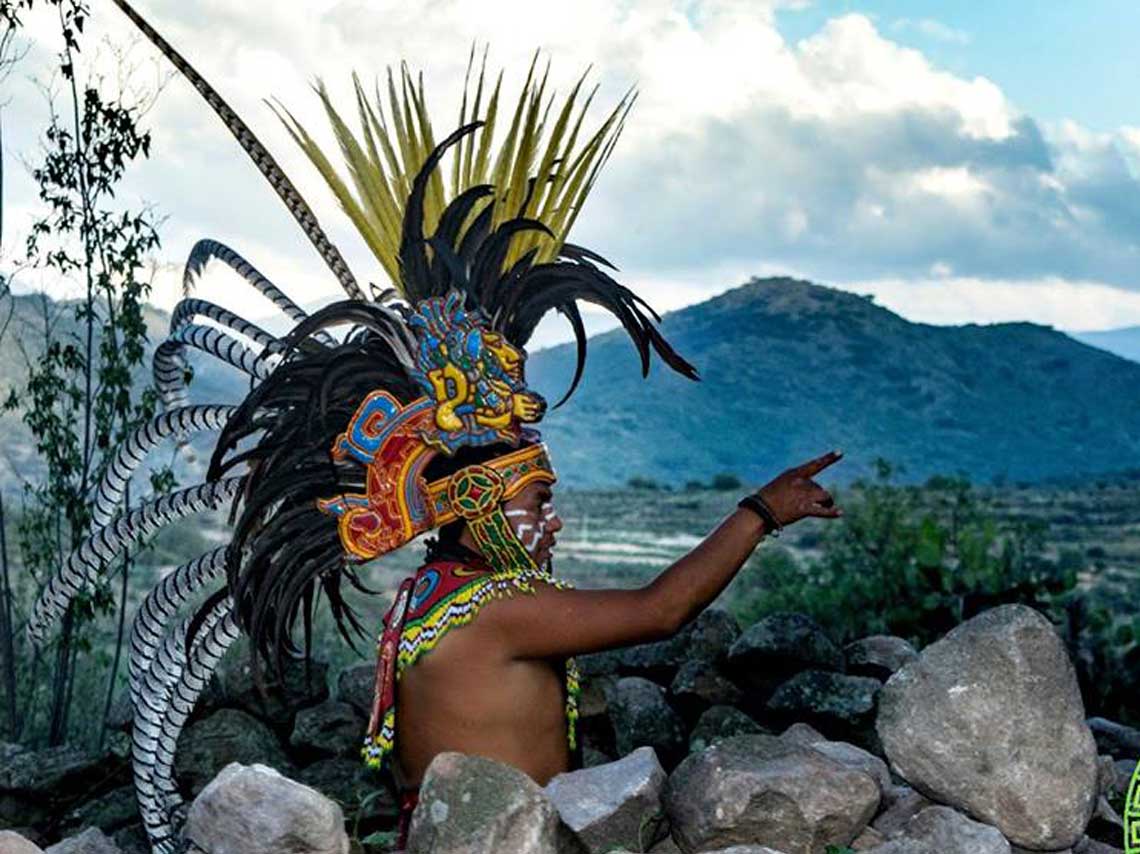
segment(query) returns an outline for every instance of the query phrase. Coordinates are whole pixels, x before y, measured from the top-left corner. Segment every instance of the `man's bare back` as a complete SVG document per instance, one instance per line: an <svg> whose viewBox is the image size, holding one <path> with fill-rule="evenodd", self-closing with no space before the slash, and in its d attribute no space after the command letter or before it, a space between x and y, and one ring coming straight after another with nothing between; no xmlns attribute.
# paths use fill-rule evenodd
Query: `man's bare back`
<svg viewBox="0 0 1140 854"><path fill-rule="evenodd" d="M520 659L512 657L488 619L497 603L492 602L470 623L448 633L435 648L402 674L397 686L399 710L397 721L396 753L403 787L418 787L431 758L445 749L486 756L516 766L542 786L555 774L569 770L570 756L567 744L564 683L558 659Z"/></svg>

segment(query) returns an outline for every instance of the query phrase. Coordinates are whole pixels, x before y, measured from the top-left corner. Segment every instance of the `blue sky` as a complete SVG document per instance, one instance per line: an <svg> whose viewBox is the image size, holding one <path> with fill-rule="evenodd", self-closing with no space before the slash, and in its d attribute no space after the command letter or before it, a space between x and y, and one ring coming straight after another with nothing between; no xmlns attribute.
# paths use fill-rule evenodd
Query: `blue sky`
<svg viewBox="0 0 1140 854"><path fill-rule="evenodd" d="M776 27L791 42L816 33L830 17L851 12L867 15L895 40L922 51L933 63L963 77L983 75L999 83L1009 98L1028 113L1045 120L1073 119L1095 131L1110 132L1122 124L1140 125L1140 100L1136 96L1140 73L1140 5L1132 0L1089 0L1075 3L1058 0L1006 0L1002 2L923 2L919 0L828 0L799 8L787 8L776 11ZM941 25L922 27L923 20Z"/></svg>
<svg viewBox="0 0 1140 854"><path fill-rule="evenodd" d="M615 261L627 283L664 311L706 299L757 275L792 275L869 295L910 320L943 324L1028 320L1078 332L1140 324L1140 59L1133 43L1140 28L1140 5L1122 2L892 2L888 0L580 0L571 16L558 0L313 0L281 16L273 0L202 0L191 7L176 0L138 0L136 5L217 87L285 167L362 280L386 281L326 188L263 102L276 96L334 150L310 82L320 75L340 104L348 105L352 69L369 78L402 59L423 71L436 130L453 125L471 41L490 44L491 68L504 68L507 95L517 91L536 46L551 60L551 78L563 93L588 64L598 89L596 120L633 84L640 96L617 147L576 224L573 239ZM179 296L182 264L195 239L220 237L307 305L334 299L337 287L261 178L192 88L174 77L146 116L154 132L153 158L130 174L123 198L149 203L165 217L162 252L156 260L154 301L169 308ZM34 187L20 162L33 162L45 108L27 74L44 74L56 47L50 18L33 16L24 79L13 78L5 124L5 264L36 211ZM99 3L90 24L91 46L103 39L126 46L145 83L164 66L109 3ZM197 292L255 317L272 313L221 269L209 269ZM17 287L67 288L25 272ZM90 48L85 55L106 72L109 52ZM539 340L552 341L567 334L562 326L542 329Z"/></svg>

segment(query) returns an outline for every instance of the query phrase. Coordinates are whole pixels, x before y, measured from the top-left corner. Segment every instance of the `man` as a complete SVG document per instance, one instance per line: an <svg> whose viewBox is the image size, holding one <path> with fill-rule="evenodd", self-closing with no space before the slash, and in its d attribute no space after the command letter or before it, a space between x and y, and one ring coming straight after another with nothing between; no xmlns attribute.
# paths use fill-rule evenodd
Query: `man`
<svg viewBox="0 0 1140 854"><path fill-rule="evenodd" d="M403 847L424 772L435 755L446 750L481 755L514 765L543 786L555 775L578 766L565 734L563 660L570 656L664 639L678 632L725 588L772 525L787 526L807 516L835 518L843 514L829 494L812 479L842 456L835 450L781 474L757 492L773 519L742 506L724 519L702 542L641 589L571 590L546 581L535 582L533 595L490 599L467 624L436 641L433 652L399 674L395 772L401 789L399 847ZM536 564L550 572L551 558L562 523L554 506L552 484L545 480L533 482L503 504L504 514L513 519ZM493 574L469 532L463 526L442 536L416 577L452 561L474 570L466 586L477 587ZM425 600L419 612L429 613L433 604Z"/></svg>
<svg viewBox="0 0 1140 854"><path fill-rule="evenodd" d="M96 493L106 524L72 555L38 600L29 631L39 639L94 573L112 564L118 553L173 520L232 499L230 542L176 568L145 598L132 631L130 670L134 724L133 763L140 813L155 852L174 854L184 808L173 773L175 744L197 698L238 632L248 635L254 672L310 651L316 607L324 599L345 638L365 630L344 598L345 584L362 588L367 564L433 529L441 529L428 563L402 584L384 622L379 645L375 701L363 754L371 766L396 756L404 798L403 830L423 771L440 749L466 750L512 762L540 782L574 765L578 684L573 655L669 636L716 597L764 535L808 515L839 516L828 494L810 479L839 456L835 452L785 473L750 497L695 549L642 589L580 591L548 571L560 521L553 507L554 468L536 430L547 402L525 383L525 347L543 316L555 310L567 318L577 342L577 363L566 401L583 375L587 339L578 303L586 301L615 315L637 351L645 375L654 352L671 370L695 381L698 372L663 338L651 307L605 272L606 259L567 240L569 230L622 128L633 98L626 96L592 135L579 134L590 97L575 107L582 80L556 110L532 64L503 141L493 143L500 85L463 97L458 129L436 145L421 82L402 66L400 86L390 82L388 111L355 83L362 133L356 136L319 88L350 175L342 179L309 134L286 113L280 118L325 179L393 285L368 297L300 194L257 138L214 88L124 0L114 1L205 98L262 172L348 296L309 315L237 253L214 240L199 241L187 262L186 287L211 257L224 262L297 324L280 339L222 307L189 296L175 309L169 337L155 350L155 381L166 411L128 440ZM162 438L221 427L206 480L113 516L131 473ZM239 405L189 406L186 389L188 347L247 373L251 388ZM202 603L193 617L181 619L178 611L194 597Z"/></svg>

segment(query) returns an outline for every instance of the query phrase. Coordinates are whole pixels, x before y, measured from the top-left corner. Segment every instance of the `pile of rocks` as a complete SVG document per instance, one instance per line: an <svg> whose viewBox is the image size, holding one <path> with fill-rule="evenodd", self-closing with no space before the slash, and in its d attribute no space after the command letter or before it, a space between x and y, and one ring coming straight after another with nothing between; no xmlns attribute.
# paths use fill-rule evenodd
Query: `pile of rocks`
<svg viewBox="0 0 1140 854"><path fill-rule="evenodd" d="M584 677L580 717L585 769L557 776L543 789L516 769L484 758L448 753L436 757L424 779L409 838L410 852L720 852L735 854L824 854L829 848L890 854L997 854L1038 851L1102 854L1121 851L1122 821L1110 802L1124 790L1140 755L1140 731L1085 715L1072 663L1051 624L1033 609L1011 604L982 613L918 653L901 639L876 635L837 649L820 626L800 614L774 614L742 632L728 613L710 609L668 641L579 658ZM345 814L355 828L360 798L372 792L367 829L392 829L396 809L354 757L371 691L371 665L342 672L334 698L318 688L297 705L301 684L284 686L294 697L275 708L259 701L241 659L220 677L207 712L187 730L179 750L179 777L194 800L185 831L200 851L349 851ZM134 851L123 831L100 826L106 846L60 849L97 852ZM0 809L7 796L0 771Z"/></svg>

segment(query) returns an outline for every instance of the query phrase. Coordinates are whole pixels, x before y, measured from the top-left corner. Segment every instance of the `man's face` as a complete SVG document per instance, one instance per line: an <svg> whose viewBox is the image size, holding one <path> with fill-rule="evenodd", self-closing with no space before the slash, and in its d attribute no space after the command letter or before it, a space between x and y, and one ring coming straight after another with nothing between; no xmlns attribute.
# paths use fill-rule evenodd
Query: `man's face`
<svg viewBox="0 0 1140 854"><path fill-rule="evenodd" d="M562 523L553 506L552 484L535 480L503 505L506 517L519 540L538 566L543 568L549 562L555 542L555 535L562 527Z"/></svg>

